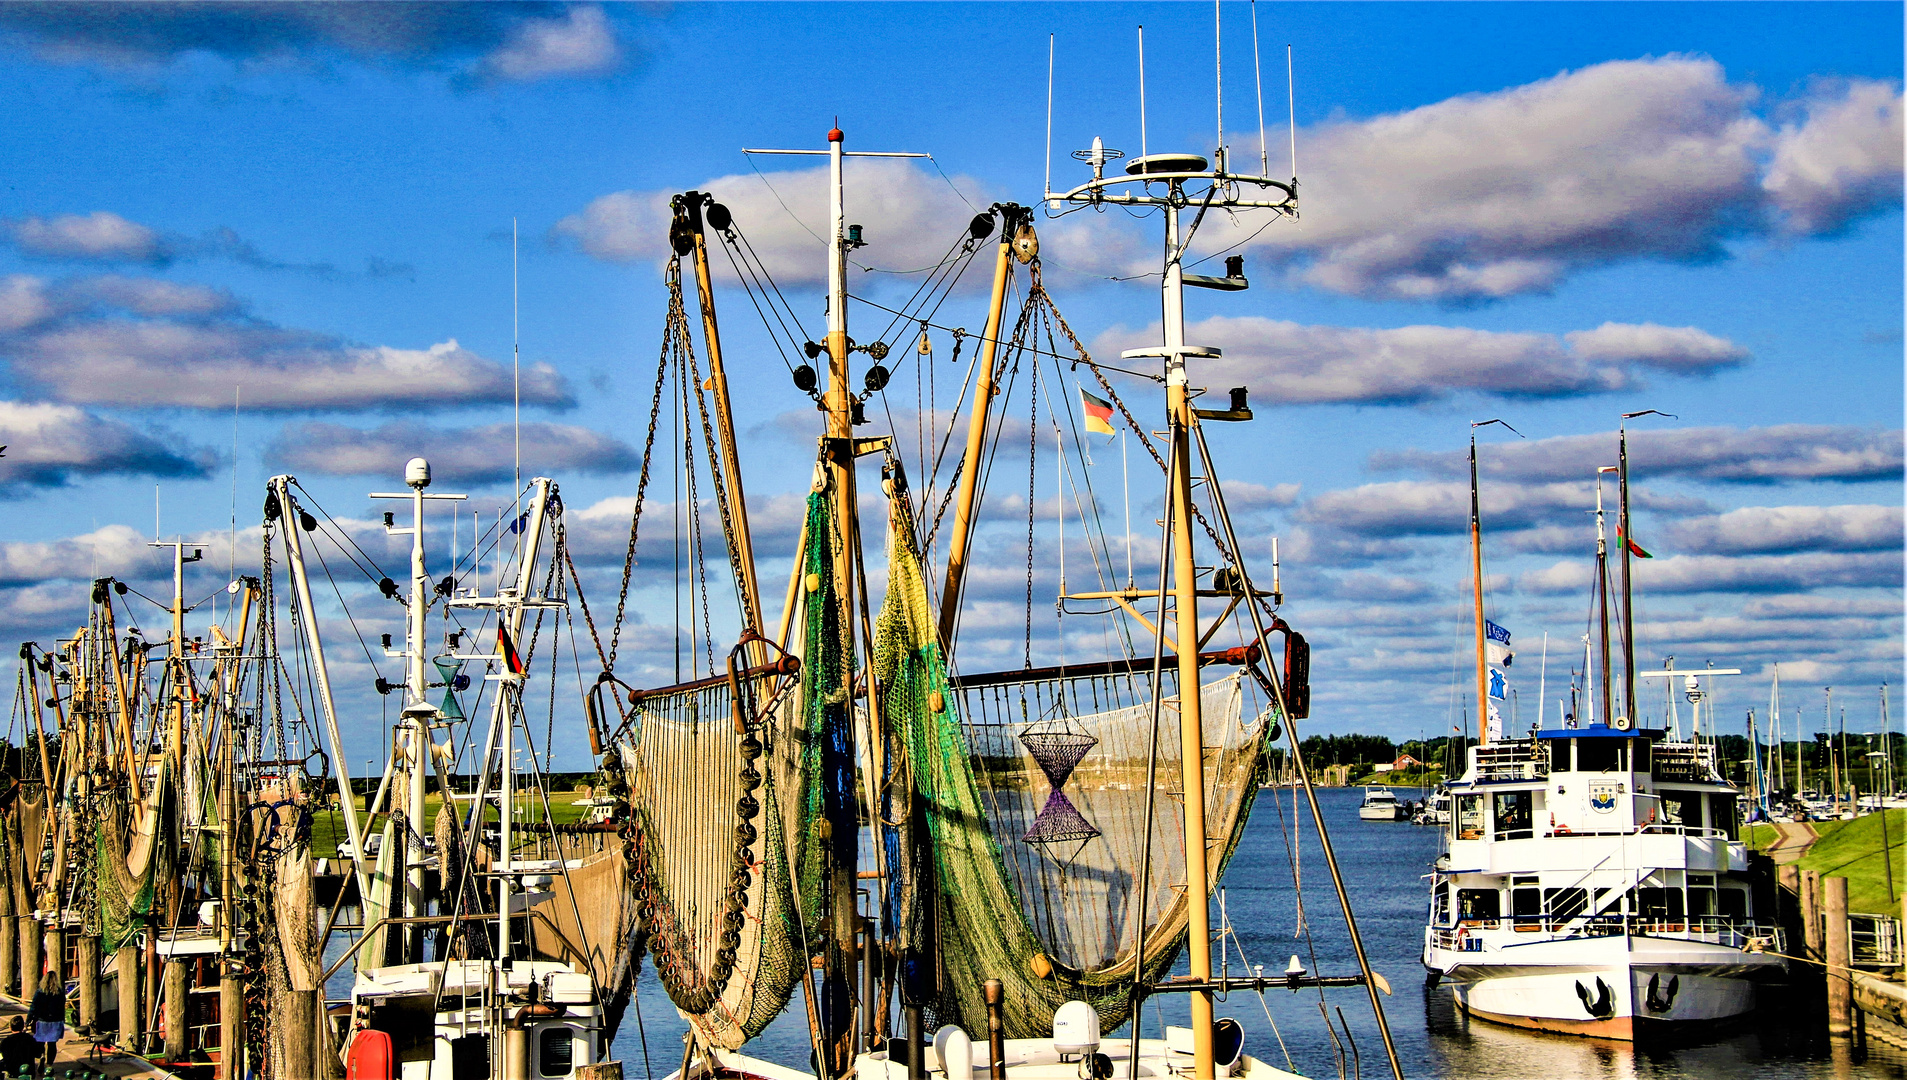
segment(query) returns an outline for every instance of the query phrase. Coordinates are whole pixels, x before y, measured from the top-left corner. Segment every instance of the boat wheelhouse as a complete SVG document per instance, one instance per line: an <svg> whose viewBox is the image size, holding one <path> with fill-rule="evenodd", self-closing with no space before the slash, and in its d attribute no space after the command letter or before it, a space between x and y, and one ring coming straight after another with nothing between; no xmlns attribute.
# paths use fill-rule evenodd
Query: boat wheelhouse
<svg viewBox="0 0 1907 1080"><path fill-rule="evenodd" d="M1757 909L1745 848L1738 836L1738 789L1718 773L1712 743L1671 741L1663 731L1594 726L1536 731L1528 738L1472 747L1464 776L1450 785L1452 816L1433 880L1423 962L1434 976L1449 981L1461 1009L1485 1019L1543 1030L1630 1040L1649 1027L1676 1027L1737 1017L1754 1009L1756 985L1785 975L1782 932Z"/></svg>

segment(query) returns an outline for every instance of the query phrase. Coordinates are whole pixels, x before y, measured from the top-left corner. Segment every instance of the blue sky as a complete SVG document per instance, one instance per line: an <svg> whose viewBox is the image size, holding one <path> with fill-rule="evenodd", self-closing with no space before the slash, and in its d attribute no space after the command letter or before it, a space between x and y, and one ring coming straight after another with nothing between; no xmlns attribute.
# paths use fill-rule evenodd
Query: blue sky
<svg viewBox="0 0 1907 1080"><path fill-rule="evenodd" d="M800 159L745 159L743 146L818 146L838 115L852 148L932 152L935 162L863 175L848 195L873 267L908 269L941 253L977 205L1040 197L1047 35L1055 35L1054 182L1082 179L1068 153L1092 140L1138 152L1136 26L1146 25L1148 147L1210 152L1214 141L1212 8L1201 5L239 5L216 8L19 5L0 10L0 92L11 104L0 206L0 478L10 526L0 538L0 627L45 642L77 623L92 573L156 582L162 569L145 548L158 484L166 533L207 538L231 527L234 382L239 384L237 524L253 527L265 477L289 469L334 513L364 520L415 449L430 448L444 488L507 501L512 219L518 223L529 470L560 480L596 604L612 599L663 313L661 197L694 187L721 194L811 327L821 324L818 247L792 215L821 197ZM1743 666L1719 707L1729 725L1764 698L1771 664L1812 704L1821 684L1861 687L1849 726L1871 722L1873 685L1901 677L1902 429L1901 5L1274 4L1257 5L1272 172L1288 169L1283 50L1294 46L1302 219L1269 225L1244 247L1251 291L1191 297L1192 341L1225 346L1227 359L1193 378L1252 388L1257 421L1212 432L1257 560L1281 537L1289 617L1317 643L1315 730L1444 731L1468 612L1458 454L1471 421L1501 415L1529 437L1484 436L1491 609L1517 636L1519 693L1533 696L1541 635L1551 634L1553 690L1584 627L1590 470L1612 457L1615 418L1648 407L1678 415L1637 422L1638 536L1659 558L1639 572L1641 662ZM791 499L807 485L813 422L741 292L718 293L766 581L785 574ZM1156 334L1156 288L1124 277L1154 261L1158 222L1085 214L1041 224L1047 285L1079 335L1101 357ZM1021 655L1026 496L998 489L962 665L1013 664ZM1238 162L1257 160L1250 5L1223 5L1226 138ZM642 674L667 671L665 576L637 590ZM1041 562L1035 654L1058 655L1049 606L1057 576ZM1120 528L1116 453L1093 466L1110 527ZM963 286L940 321L978 329L985 296ZM1089 654L1104 629L1085 616L1067 619L1068 656ZM910 417L916 394L910 357L888 389L889 407ZM1134 471L1135 518L1154 515L1158 479ZM854 288L890 303L904 279L863 273ZM959 374L936 334L942 409ZM1119 389L1149 419L1161 405L1143 383ZM1208 252L1253 232L1214 223ZM850 317L870 334L888 320L857 306ZM1050 552L1056 518L1047 504L1036 528ZM225 574L204 565L194 580L210 593Z"/></svg>

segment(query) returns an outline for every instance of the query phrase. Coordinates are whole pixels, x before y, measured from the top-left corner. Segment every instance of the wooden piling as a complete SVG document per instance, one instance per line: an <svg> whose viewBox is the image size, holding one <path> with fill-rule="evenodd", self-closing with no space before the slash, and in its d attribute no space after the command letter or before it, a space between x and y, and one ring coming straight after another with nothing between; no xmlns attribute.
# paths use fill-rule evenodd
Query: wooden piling
<svg viewBox="0 0 1907 1080"><path fill-rule="evenodd" d="M1824 879L1823 926L1828 1007L1828 1033L1834 1037L1847 1037L1853 1033L1854 1013L1851 970L1851 943L1848 921L1848 879L1841 876L1831 876Z"/></svg>
<svg viewBox="0 0 1907 1080"><path fill-rule="evenodd" d="M1811 960L1818 961L1823 958L1822 946L1820 905L1821 891L1818 871L1803 870L1801 874L1801 913L1804 941L1805 955Z"/></svg>
<svg viewBox="0 0 1907 1080"><path fill-rule="evenodd" d="M97 935L81 933L76 943L78 973L77 978L79 994L79 1024L90 1031L98 1032L100 1023L101 942Z"/></svg>
<svg viewBox="0 0 1907 1080"><path fill-rule="evenodd" d="M306 991L286 990L279 995L279 1008L275 1024L280 1056L278 1077L282 1080L315 1080L314 1068L317 1052L316 1028L321 994L318 990Z"/></svg>
<svg viewBox="0 0 1907 1080"><path fill-rule="evenodd" d="M17 960L18 918L11 915L0 917L0 992L12 993L17 985L18 965Z"/></svg>
<svg viewBox="0 0 1907 1080"><path fill-rule="evenodd" d="M141 1025L142 983L140 977L140 950L137 942L127 941L117 952L115 957L118 998L118 1047L126 1052L137 1053L140 1041Z"/></svg>
<svg viewBox="0 0 1907 1080"><path fill-rule="evenodd" d="M163 1012L165 1053L168 1059L174 1061L184 1060L188 1051L186 1035L186 1017L188 986L187 965L183 958L171 957L164 964Z"/></svg>
<svg viewBox="0 0 1907 1080"><path fill-rule="evenodd" d="M41 953L41 926L32 918L23 916L16 919L17 927L19 980L21 1000L29 1002L40 987L43 963ZM56 980L49 977L46 981L50 987Z"/></svg>

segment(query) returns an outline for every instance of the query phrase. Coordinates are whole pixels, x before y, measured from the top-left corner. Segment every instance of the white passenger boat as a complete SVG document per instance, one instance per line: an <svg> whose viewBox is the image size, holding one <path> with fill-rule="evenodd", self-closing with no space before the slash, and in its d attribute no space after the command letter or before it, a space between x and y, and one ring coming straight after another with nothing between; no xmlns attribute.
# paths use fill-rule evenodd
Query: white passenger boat
<svg viewBox="0 0 1907 1080"><path fill-rule="evenodd" d="M1433 979L1448 983L1459 1007L1473 1017L1553 1032L1633 1041L1650 1030L1683 1029L1742 1016L1755 1008L1757 986L1785 975L1783 935L1756 907L1745 847L1737 835L1739 790L1718 771L1714 744L1702 740L1699 710L1692 741L1661 730L1634 729L1635 669L1624 648L1623 713L1614 712L1608 625L1608 562L1599 488L1597 514L1597 592L1602 632L1600 708L1587 725L1533 730L1524 738L1504 739L1486 728L1468 752L1464 776L1448 785L1454 808L1432 881L1423 960ZM1481 541L1473 500L1472 542ZM1689 679L1691 705L1703 697Z"/></svg>

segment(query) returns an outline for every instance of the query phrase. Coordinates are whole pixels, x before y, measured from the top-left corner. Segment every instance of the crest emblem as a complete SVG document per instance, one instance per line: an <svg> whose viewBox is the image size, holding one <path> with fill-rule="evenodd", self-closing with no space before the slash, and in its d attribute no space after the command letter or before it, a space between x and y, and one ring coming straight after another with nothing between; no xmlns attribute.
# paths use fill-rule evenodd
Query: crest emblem
<svg viewBox="0 0 1907 1080"><path fill-rule="evenodd" d="M1591 808L1598 813L1611 813L1616 809L1618 788L1614 781L1590 781L1589 786L1589 800Z"/></svg>

